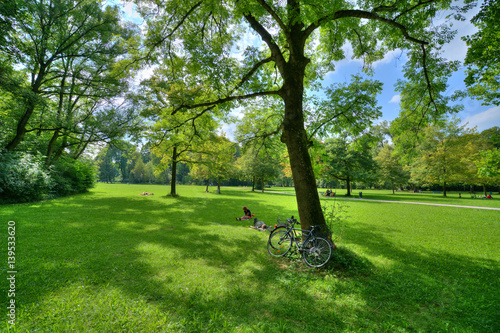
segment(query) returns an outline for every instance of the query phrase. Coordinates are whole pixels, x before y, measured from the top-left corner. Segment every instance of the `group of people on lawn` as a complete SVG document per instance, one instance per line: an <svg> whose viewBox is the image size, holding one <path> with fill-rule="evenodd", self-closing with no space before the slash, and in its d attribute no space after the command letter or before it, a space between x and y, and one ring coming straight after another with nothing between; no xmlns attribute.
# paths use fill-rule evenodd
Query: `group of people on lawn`
<svg viewBox="0 0 500 333"><path fill-rule="evenodd" d="M336 195L336 193L329 189L327 189L327 191L323 194L326 196L332 196L332 197Z"/></svg>
<svg viewBox="0 0 500 333"><path fill-rule="evenodd" d="M241 221L250 220L250 219L255 217L255 214L252 214L250 210L245 206L243 206L244 215L241 217L236 218L236 220ZM254 220L254 225L249 226L253 229L256 229L261 231L264 230L265 230L269 227L262 221L258 221L258 220L256 217Z"/></svg>

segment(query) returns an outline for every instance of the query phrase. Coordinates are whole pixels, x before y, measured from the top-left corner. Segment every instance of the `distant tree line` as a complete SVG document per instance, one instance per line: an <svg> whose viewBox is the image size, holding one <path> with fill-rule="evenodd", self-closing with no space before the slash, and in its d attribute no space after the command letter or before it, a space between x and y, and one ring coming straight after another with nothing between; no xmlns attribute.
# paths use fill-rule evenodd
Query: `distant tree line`
<svg viewBox="0 0 500 333"><path fill-rule="evenodd" d="M480 133L459 125L459 119L446 120L440 125L429 126L423 130L417 144L409 150L392 140L390 123L384 122L356 136L345 133L322 141L316 140L310 149L316 174L318 188L347 189L347 195L352 195L352 190L367 188L401 190L440 190L445 197L448 190L468 191L473 192L479 189L483 192L497 190L500 182L498 151L500 147L500 128L494 127ZM99 180L105 182L165 184L199 184L211 185L245 186L264 191L266 186L292 186L289 163L284 146L275 140L272 144L261 145L230 142L224 135L215 135L187 152L184 161L177 163L176 179L172 180L172 160L168 158L169 163L162 163L163 153L146 145L140 151L133 145L123 141L121 147L109 145L101 149L95 160L99 171Z"/></svg>

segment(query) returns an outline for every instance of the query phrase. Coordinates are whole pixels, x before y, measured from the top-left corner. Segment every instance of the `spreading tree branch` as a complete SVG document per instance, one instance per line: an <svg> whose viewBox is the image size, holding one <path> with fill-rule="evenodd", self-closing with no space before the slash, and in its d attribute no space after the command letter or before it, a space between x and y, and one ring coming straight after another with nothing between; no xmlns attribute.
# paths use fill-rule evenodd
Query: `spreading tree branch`
<svg viewBox="0 0 500 333"><path fill-rule="evenodd" d="M190 105L180 105L172 110L171 115L175 114L179 111L183 109L193 109L201 107L206 107L213 106L225 103L230 101L250 99L251 98L262 96L278 95L281 91L265 91L263 92L258 92L245 95L234 96L230 96L225 98L221 98L215 101L201 103Z"/></svg>

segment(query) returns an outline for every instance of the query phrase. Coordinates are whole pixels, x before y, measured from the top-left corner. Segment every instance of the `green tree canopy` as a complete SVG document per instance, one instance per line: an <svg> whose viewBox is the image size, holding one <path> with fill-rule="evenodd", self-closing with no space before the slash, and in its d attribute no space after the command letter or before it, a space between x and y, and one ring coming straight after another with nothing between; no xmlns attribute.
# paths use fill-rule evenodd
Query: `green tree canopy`
<svg viewBox="0 0 500 333"><path fill-rule="evenodd" d="M440 114L447 111L436 107L439 103L439 72L446 66L437 66L437 54L429 50L449 40L453 35L449 29L429 29L439 11L450 8L451 0L405 1L384 2L376 1L322 1L300 0L275 1L255 0L222 1L216 0L184 0L150 1L136 0L139 9L146 21L147 31L145 57L155 62L167 65L180 57L187 62L174 75L182 79L171 96L170 110L172 114L192 109L202 113L216 106L227 111L238 103L243 103L252 98L267 96L281 101L283 108L275 111L281 114L280 138L287 147L296 193L299 214L302 227L307 228L314 224L326 226L317 191L315 177L308 149L310 138L306 131L306 90L319 88L318 83L325 73L334 69L336 62L345 58L343 45L351 44L354 57L363 59L368 66L391 50L402 49L407 50L409 65L405 71L410 80L421 85L434 106L427 112ZM262 45L248 45L249 35L258 36L262 41ZM352 119L358 119L356 110L352 110ZM240 45L246 45L237 52Z"/></svg>
<svg viewBox="0 0 500 333"><path fill-rule="evenodd" d="M133 36L135 27L122 25L117 7L105 6L103 1L96 0L68 1L25 0L15 2L16 11L9 10L3 19L9 23L4 42L0 44L0 60L9 63L16 68L16 74L5 83L0 88L11 95L19 106L12 109L8 116L12 118L7 129L8 133L1 143L3 148L12 151L20 145L28 134L36 133L38 137L34 141L44 141L43 145L35 142L35 149L43 151L49 157L57 151L72 150L73 157L78 157L86 146L92 142L111 140L123 134L124 128L134 123L133 108L124 108L115 102L115 98L123 95L127 88L127 70L119 64L126 58L125 42ZM2 65L0 69L5 70L6 66ZM16 79L20 75L24 80Z"/></svg>
<svg viewBox="0 0 500 333"><path fill-rule="evenodd" d="M465 81L471 95L484 101L484 104L489 104L500 105L500 6L500 2L496 0L484 0L480 11L471 21L478 29L477 33L462 38L468 44L468 49L465 61L467 68L467 75Z"/></svg>
<svg viewBox="0 0 500 333"><path fill-rule="evenodd" d="M394 195L396 185L405 185L408 181L410 177L409 173L405 171L400 158L394 154L394 147L391 145L384 145L379 151L377 155L374 159L378 166L378 176L380 181L390 183Z"/></svg>

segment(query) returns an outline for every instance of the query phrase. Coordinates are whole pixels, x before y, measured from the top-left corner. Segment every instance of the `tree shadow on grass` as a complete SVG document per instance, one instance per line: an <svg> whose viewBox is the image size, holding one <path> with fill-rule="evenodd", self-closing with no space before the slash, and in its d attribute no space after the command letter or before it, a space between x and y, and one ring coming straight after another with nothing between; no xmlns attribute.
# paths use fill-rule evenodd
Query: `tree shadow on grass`
<svg viewBox="0 0 500 333"><path fill-rule="evenodd" d="M500 268L497 261L453 254L443 251L434 251L421 247L396 245L385 237L387 231L374 230L373 225L358 224L349 227L349 233L356 236L349 241L357 244L373 255L381 255L392 263L388 268L374 270L369 282L360 284L361 292L370 303L361 313L365 316L368 312L377 321L385 323L386 327L379 327L383 329L396 328L426 331L445 331L449 330L483 332L496 332L500 330L500 278Z"/></svg>
<svg viewBox="0 0 500 333"><path fill-rule="evenodd" d="M100 312L98 308L92 311L69 313L47 311L59 297L63 297L68 290L87 301L92 293L98 294L110 288L119 290L133 300L141 299L172 314L171 320L179 322L188 331L204 331L212 324L214 330L220 330L229 322L233 327L238 323L272 331L279 321L290 321L302 328L304 324L289 318L289 308L283 305L279 295L287 296L275 280L277 273L274 262L268 260L265 251L265 241L259 233L251 234L227 216L227 207L241 204L241 198L202 198L196 197L160 198L153 201L142 198L110 197L98 198L84 195L65 200L63 206L56 201L36 207L38 217L37 221L18 221L24 225L19 231L24 243L19 253L18 296L25 311L18 319L24 329L45 328L60 324L61 316L77 321L88 321L87 325L100 325L90 313ZM182 274L197 274L197 265L203 266L205 270L220 275L220 280L199 276L194 287L192 277L186 278L191 283L184 283ZM301 297L291 301L298 307L304 302L313 308L314 300L301 286L292 290L293 295ZM259 206L261 201L250 196L244 198L248 205ZM269 210L283 210L283 207L265 203ZM202 213L207 211L221 213L214 217ZM86 309L94 307L87 302L81 306ZM105 331L114 331L111 321ZM219 293L211 292L211 287L220 289ZM30 315L28 311L39 311L38 315ZM276 293L276 297L269 297L269 291ZM204 284L204 279L209 280L213 285ZM263 316L270 320L263 325Z"/></svg>

